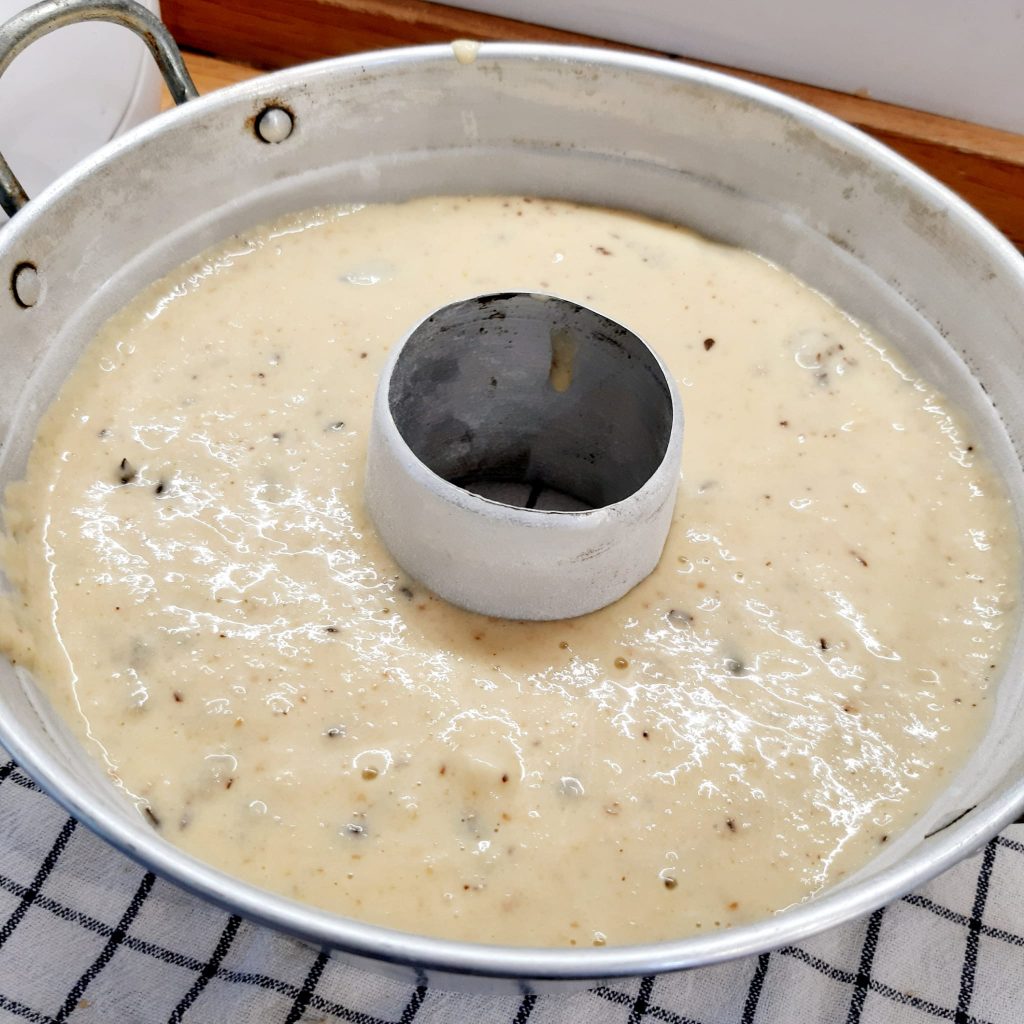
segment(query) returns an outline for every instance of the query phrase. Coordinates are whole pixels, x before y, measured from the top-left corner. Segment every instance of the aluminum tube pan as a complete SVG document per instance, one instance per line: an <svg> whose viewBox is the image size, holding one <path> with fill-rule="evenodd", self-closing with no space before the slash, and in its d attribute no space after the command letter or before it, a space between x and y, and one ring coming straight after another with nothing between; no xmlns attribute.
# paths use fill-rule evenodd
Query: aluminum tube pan
<svg viewBox="0 0 1024 1024"><path fill-rule="evenodd" d="M895 342L916 372L956 403L1007 484L1019 527L1024 527L1024 348L1019 319L1024 303L1024 260L1002 235L944 187L865 134L793 99L711 71L633 54L533 44L482 44L474 62L460 63L447 45L357 55L262 76L184 104L131 131L82 163L34 199L0 231L0 280L7 282L28 262L38 269L38 301L25 307L12 291L0 296L5 373L0 374L0 486L21 478L37 422L98 327L147 285L202 249L271 217L323 203L393 201L417 195L472 193L539 195L604 205L684 224L777 261ZM326 912L231 877L175 847L143 820L46 700L25 668L0 662L0 742L48 793L91 829L150 869L220 905L379 971L477 991L532 992L558 985L705 965L790 944L850 920L906 893L975 851L1024 809L1024 632L1018 627L1010 641L1005 669L991 687L991 726L969 761L916 822L844 883L759 922L656 944L543 950L450 941L399 932ZM270 146L253 131L255 119L270 106L289 110L295 127L286 141Z"/></svg>

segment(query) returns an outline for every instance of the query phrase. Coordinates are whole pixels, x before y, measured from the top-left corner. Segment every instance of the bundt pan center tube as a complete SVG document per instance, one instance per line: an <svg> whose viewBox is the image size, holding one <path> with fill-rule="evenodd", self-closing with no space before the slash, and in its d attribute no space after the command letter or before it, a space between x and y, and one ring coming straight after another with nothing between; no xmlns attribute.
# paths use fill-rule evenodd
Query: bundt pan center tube
<svg viewBox="0 0 1024 1024"><path fill-rule="evenodd" d="M754 250L796 274L895 343L915 369L957 404L1007 483L1020 525L1024 494L1019 454L1024 436L1024 351L1019 326L1024 305L1024 261L992 226L932 179L858 131L812 108L745 82L683 64L602 50L523 44L483 44L478 49L429 46L336 59L268 75L185 103L113 142L26 204L5 173L5 204L17 213L0 232L0 275L8 286L0 303L5 370L0 377L0 485L21 479L39 419L98 327L143 287L218 240L289 211L338 202L380 202L436 194L526 194L628 210L691 227L724 243ZM227 908L370 967L454 987L516 991L699 966L765 951L841 924L906 893L978 849L1024 806L1022 644L1018 629L995 690L991 723L984 741L928 813L852 877L818 897L754 924L654 945L575 949L506 948L408 935L339 917L250 886L189 857L150 828L49 708L26 672L0 665L0 742L66 810L146 867ZM33 19L103 16L129 5L55 1L22 15L15 32L0 33L0 68ZM135 25L173 59L173 45L159 27Z"/></svg>
<svg viewBox="0 0 1024 1024"><path fill-rule="evenodd" d="M485 615L522 620L549 620L580 616L611 604L648 576L659 562L673 514L680 475L682 416L676 384L653 351L629 329L584 306L547 294L514 293L474 296L436 310L396 345L379 381L370 430L365 499L380 537L403 569L449 602Z"/></svg>

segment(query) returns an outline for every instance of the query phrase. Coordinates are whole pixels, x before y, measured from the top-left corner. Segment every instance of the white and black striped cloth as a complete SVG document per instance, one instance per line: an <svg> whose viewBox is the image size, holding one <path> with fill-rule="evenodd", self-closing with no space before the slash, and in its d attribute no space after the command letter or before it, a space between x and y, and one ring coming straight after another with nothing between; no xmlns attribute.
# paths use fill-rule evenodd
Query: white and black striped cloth
<svg viewBox="0 0 1024 1024"><path fill-rule="evenodd" d="M542 1024L583 1021L587 1024L859 1024L922 1024L943 1019L959 1024L1021 1024L1024 1020L1024 825L1012 826L977 855L918 892L855 923L801 944L718 967L603 986L562 996L471 996L402 984L349 968L302 944L219 911L161 881L110 848L69 817L12 764L0 759L0 1020L53 1024L227 1024L231 1022L430 1024L467 1021Z"/></svg>

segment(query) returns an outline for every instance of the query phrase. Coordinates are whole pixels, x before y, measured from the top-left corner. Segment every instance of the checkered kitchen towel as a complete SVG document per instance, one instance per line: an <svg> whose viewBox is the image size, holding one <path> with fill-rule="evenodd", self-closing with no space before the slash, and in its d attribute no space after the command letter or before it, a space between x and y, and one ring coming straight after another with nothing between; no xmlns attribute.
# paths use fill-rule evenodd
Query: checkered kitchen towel
<svg viewBox="0 0 1024 1024"><path fill-rule="evenodd" d="M231 1022L434 1024L469 1021L541 1024L584 1021L588 1024L818 1024L822 1022L917 1024L939 1020L1001 1024L1024 1023L1024 826L1013 826L974 857L915 894L850 925L801 944L723 966L599 987L562 996L471 996L397 983L337 963L307 946L219 911L157 879L113 850L67 816L13 764L0 762L0 1022L99 1024L227 1024Z"/></svg>

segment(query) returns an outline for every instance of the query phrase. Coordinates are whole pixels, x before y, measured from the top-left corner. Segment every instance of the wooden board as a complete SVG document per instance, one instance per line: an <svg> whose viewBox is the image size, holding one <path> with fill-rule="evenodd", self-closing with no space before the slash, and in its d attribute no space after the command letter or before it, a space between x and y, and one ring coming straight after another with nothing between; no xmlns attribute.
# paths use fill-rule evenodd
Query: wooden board
<svg viewBox="0 0 1024 1024"><path fill-rule="evenodd" d="M320 58L387 47L468 38L483 40L547 41L610 47L607 41L419 0L162 0L162 15L182 47L222 59L188 58L202 92L253 75L255 68L273 69ZM866 97L849 95L734 69L718 69L773 88L827 111L870 133L948 185L995 223L1018 246L1024 248L1024 136L878 102ZM668 54L656 55L708 67L714 66ZM636 47L615 46L641 53Z"/></svg>

